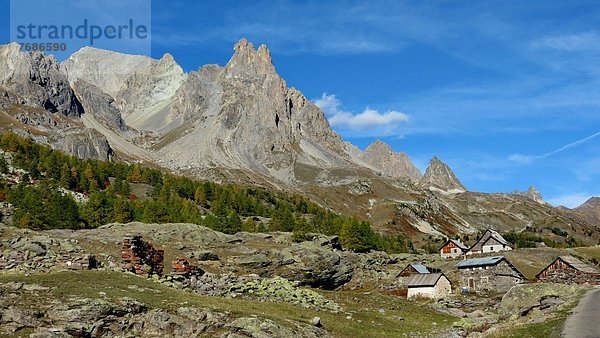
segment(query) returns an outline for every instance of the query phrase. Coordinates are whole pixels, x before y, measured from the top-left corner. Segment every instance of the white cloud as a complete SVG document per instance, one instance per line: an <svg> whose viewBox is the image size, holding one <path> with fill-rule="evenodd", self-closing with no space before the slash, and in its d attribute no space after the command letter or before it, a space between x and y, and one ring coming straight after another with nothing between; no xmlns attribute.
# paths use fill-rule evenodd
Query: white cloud
<svg viewBox="0 0 600 338"><path fill-rule="evenodd" d="M377 111L367 107L364 111L358 114L354 115L351 113L345 112L334 115L328 119L332 126L349 127L353 129L361 129L366 128L387 126L388 127L397 127L400 123L409 121L408 115L397 111L388 111L384 113L380 113Z"/></svg>
<svg viewBox="0 0 600 338"><path fill-rule="evenodd" d="M537 160L543 159L564 151L574 148L580 145L590 141L596 137L600 136L600 131L591 135L578 140L567 144L559 148L547 153L540 155L534 155L512 154L508 159L519 164L529 164Z"/></svg>
<svg viewBox="0 0 600 338"><path fill-rule="evenodd" d="M335 95L328 95L327 93L323 93L321 98L313 100L314 102L328 117L334 115L345 112L340 111L340 106L341 108L342 102L338 99L337 99Z"/></svg>
<svg viewBox="0 0 600 338"><path fill-rule="evenodd" d="M381 113L378 111L367 107L360 113L356 114L342 109L342 102L333 95L328 95L327 93L323 93L321 98L313 100L315 104L322 109L332 127L344 131L365 132L371 136L386 136L391 134L398 128L400 124L408 122L410 119L409 115L401 112L392 110Z"/></svg>
<svg viewBox="0 0 600 338"><path fill-rule="evenodd" d="M547 201L555 206L565 206L569 208L574 208L579 206L585 202L590 198L594 196L593 194L585 193L571 193L573 194L568 194L557 196L553 198L549 198Z"/></svg>
<svg viewBox="0 0 600 338"><path fill-rule="evenodd" d="M509 160L513 162L515 162L519 164L529 164L533 162L533 161L538 158L536 156L519 154L513 154L509 156Z"/></svg>

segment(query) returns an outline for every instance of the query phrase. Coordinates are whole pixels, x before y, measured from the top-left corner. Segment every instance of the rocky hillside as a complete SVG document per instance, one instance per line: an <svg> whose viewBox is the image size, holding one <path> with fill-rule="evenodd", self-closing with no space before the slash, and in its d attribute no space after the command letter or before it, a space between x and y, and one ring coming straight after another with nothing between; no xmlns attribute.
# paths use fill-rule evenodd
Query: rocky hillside
<svg viewBox="0 0 600 338"><path fill-rule="evenodd" d="M587 221L593 224L600 224L600 197L592 197L574 210L579 213L585 217Z"/></svg>
<svg viewBox="0 0 600 338"><path fill-rule="evenodd" d="M489 227L520 231L529 227L541 228L557 227L585 240L585 232L595 231L597 224L590 224L593 219L581 216L587 209L564 212L541 202L533 190L523 194L481 194L468 192L448 166L434 157L423 177L405 153L398 153L379 140L362 151L343 141L330 127L322 111L296 89L290 86L278 75L266 46L255 47L243 38L234 47L233 56L226 65L207 65L186 74L168 53L159 60L85 47L60 64L51 55L21 53L17 44L0 46L0 130L14 132L83 158L108 159L114 157L127 161L139 161L198 178L262 186L300 193L333 210L369 221L381 232L407 234L415 238L440 237L476 232Z"/></svg>
<svg viewBox="0 0 600 338"><path fill-rule="evenodd" d="M228 235L192 224L111 224L95 229L77 231L65 230L33 231L0 224L0 334L11 336L100 336L124 335L157 337L170 336L268 337L394 337L399 336L462 337L494 327L489 333L553 319L568 312L576 303L581 290L578 286L534 283L515 286L503 297L497 293L472 295L456 293L436 302L408 301L398 293L406 282L397 275L410 263L418 262L443 271L454 284L458 283L456 261L443 259L437 255L386 254L380 251L361 254L340 250L337 236L319 236L309 241L295 242L289 233L254 234L244 233ZM145 277L126 272L121 257L123 238L133 233L141 235L152 247L164 249L165 274ZM537 248L510 251L510 260L530 277L559 255L576 253L588 260L598 251ZM173 273L170 264L177 258L184 258L197 269L193 276ZM524 336L506 333L502 336Z"/></svg>
<svg viewBox="0 0 600 338"><path fill-rule="evenodd" d="M389 256L381 252L358 254L340 250L336 237L321 236L311 241L295 243L288 233L226 235L194 224L111 224L98 229L81 231L59 230L36 232L0 225L0 335L22 335L30 330L42 336L53 334L89 336L123 334L157 337L166 335L181 336L266 337L306 337L395 336L408 333L444 335L458 330L451 328L453 317L384 292L398 287L397 275L412 257L408 255ZM146 278L124 273L120 259L123 237L132 233L140 234L154 246L165 250L165 277ZM202 272L190 278L171 274L171 262L177 257L185 257ZM379 291L364 293L360 288L377 283ZM94 269L88 270L90 259L94 256ZM339 290L324 291L316 288Z"/></svg>

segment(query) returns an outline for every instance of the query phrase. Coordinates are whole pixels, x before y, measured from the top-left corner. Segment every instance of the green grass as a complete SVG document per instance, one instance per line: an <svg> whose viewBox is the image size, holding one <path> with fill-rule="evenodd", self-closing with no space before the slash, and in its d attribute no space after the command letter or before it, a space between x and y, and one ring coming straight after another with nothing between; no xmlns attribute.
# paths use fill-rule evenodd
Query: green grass
<svg viewBox="0 0 600 338"><path fill-rule="evenodd" d="M491 335L490 337L497 338L525 337L532 338L545 338L560 337L563 324L567 317L563 318L558 318L545 321L544 322L526 325L518 325L514 326L509 329L501 331L496 334Z"/></svg>
<svg viewBox="0 0 600 338"><path fill-rule="evenodd" d="M599 261L600 261L600 246L595 246L591 247L583 247L575 248L575 251L586 256L590 259L594 258Z"/></svg>
<svg viewBox="0 0 600 338"><path fill-rule="evenodd" d="M229 311L233 317L256 315L263 318L267 318L284 325L289 325L289 320L306 323L316 316L321 317L324 326L334 337L379 337L402 336L408 334L426 335L440 329L447 329L457 318L438 313L426 307L394 296L373 292L344 291L330 292L323 292L324 297L337 301L345 310L337 314L312 310L298 307L285 303L274 303L203 296L165 286L143 278L123 273L99 271L80 271L76 272L62 272L50 274L18 275L0 275L0 283L13 282L21 282L29 284L37 284L52 288L42 295L25 293L20 302L34 306L52 301L74 298L101 298L112 300L122 297L129 297L137 300L152 308L160 308L172 311L182 306L193 306L222 312ZM349 313L353 316L351 320L346 319ZM398 320L394 317L401 317L405 320ZM385 313L380 313L379 309L383 309Z"/></svg>

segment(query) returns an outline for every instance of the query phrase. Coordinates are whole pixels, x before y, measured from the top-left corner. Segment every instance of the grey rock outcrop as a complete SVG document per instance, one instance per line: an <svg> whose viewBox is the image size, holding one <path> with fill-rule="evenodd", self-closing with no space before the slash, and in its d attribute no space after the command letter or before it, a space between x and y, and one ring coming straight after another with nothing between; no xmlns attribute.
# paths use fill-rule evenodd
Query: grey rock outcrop
<svg viewBox="0 0 600 338"><path fill-rule="evenodd" d="M315 241L297 243L290 247L289 251L294 259L294 263L285 267L286 269L279 274L285 278L301 282L301 284L317 288L330 289L335 289L345 284L351 280L353 275L353 267L348 257L341 252L333 249L329 246L323 246Z"/></svg>
<svg viewBox="0 0 600 338"><path fill-rule="evenodd" d="M150 57L135 55L130 55L89 47L85 47L80 50L61 63L61 71L67 76L69 83L74 84L79 78L99 88L105 93L114 98L120 92L128 78L137 70L149 67L152 61Z"/></svg>
<svg viewBox="0 0 600 338"><path fill-rule="evenodd" d="M64 131L63 134L52 143L53 147L69 154L85 159L87 158L92 159L108 160L113 154L113 152L107 140L102 134L95 130L86 128L84 129L75 129L68 131Z"/></svg>
<svg viewBox="0 0 600 338"><path fill-rule="evenodd" d="M23 100L18 103L35 107L40 107L53 113L59 113L66 116L78 117L82 114L83 108L71 89L66 77L61 73L59 64L52 55L47 56L40 52L31 53L21 52L19 43L12 43L0 47L0 84L5 90L15 93Z"/></svg>
<svg viewBox="0 0 600 338"><path fill-rule="evenodd" d="M426 188L435 188L450 192L463 192L467 190L458 179L447 164L444 163L434 156L431 160L424 176L420 181L420 184Z"/></svg>
<svg viewBox="0 0 600 338"><path fill-rule="evenodd" d="M127 131L127 127L122 119L120 110L116 107L114 99L107 94L103 93L99 88L89 83L84 80L78 79L73 85L74 90L81 101L86 114L90 114L94 116L94 118L105 126L111 129L124 132Z"/></svg>

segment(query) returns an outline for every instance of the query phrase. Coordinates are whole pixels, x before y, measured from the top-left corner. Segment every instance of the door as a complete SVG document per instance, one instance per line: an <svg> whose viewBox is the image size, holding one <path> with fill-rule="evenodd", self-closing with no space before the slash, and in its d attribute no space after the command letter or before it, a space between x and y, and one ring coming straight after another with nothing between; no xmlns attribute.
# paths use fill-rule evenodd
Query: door
<svg viewBox="0 0 600 338"><path fill-rule="evenodd" d="M476 287L475 286L474 278L469 278L468 281L468 286L470 290L472 290Z"/></svg>

